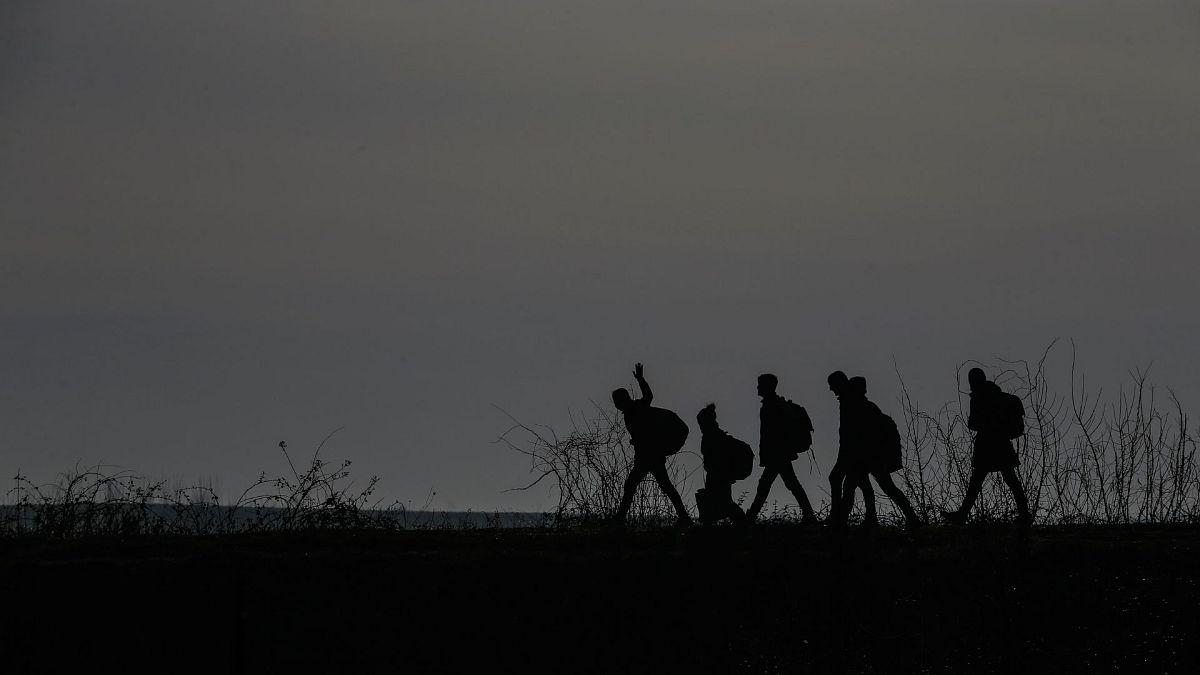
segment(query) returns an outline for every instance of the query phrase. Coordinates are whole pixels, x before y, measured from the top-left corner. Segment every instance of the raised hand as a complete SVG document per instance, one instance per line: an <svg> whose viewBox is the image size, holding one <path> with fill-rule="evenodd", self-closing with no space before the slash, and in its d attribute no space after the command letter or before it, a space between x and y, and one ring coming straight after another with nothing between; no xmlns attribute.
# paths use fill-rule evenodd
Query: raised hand
<svg viewBox="0 0 1200 675"><path fill-rule="evenodd" d="M635 378L640 379L643 377L643 364L639 362L635 364L635 368L634 373Z"/></svg>

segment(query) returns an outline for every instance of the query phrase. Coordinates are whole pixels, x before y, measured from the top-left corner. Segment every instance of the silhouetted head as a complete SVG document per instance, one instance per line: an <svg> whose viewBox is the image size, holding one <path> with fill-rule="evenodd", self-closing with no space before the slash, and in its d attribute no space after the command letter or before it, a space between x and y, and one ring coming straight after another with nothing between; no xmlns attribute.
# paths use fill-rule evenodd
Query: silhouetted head
<svg viewBox="0 0 1200 675"><path fill-rule="evenodd" d="M971 368L968 373L968 381L972 391L979 390L987 381L986 375L982 369L977 367L975 368Z"/></svg>
<svg viewBox="0 0 1200 675"><path fill-rule="evenodd" d="M843 371L837 370L830 374L827 379L830 390L836 395L840 396L845 390L848 380L847 376Z"/></svg>
<svg viewBox="0 0 1200 675"><path fill-rule="evenodd" d="M702 432L717 429L716 410L715 403L708 403L697 415L697 422Z"/></svg>
<svg viewBox="0 0 1200 675"><path fill-rule="evenodd" d="M613 390L612 397L614 404L618 410L623 412L631 405L632 399L627 389L620 388Z"/></svg>
<svg viewBox="0 0 1200 675"><path fill-rule="evenodd" d="M757 383L757 387L758 395L763 397L775 394L778 383L778 378L772 374L767 373L758 376Z"/></svg>
<svg viewBox="0 0 1200 675"><path fill-rule="evenodd" d="M848 390L851 395L864 397L866 396L867 386L866 379L861 376L856 376L849 379L848 384Z"/></svg>

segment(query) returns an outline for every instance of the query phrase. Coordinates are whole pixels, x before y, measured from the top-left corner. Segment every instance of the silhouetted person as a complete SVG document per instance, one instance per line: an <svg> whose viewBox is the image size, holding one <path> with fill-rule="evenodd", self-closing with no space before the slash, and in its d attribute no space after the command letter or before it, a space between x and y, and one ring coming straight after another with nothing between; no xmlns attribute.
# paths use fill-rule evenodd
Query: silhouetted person
<svg viewBox="0 0 1200 675"><path fill-rule="evenodd" d="M701 451L705 473L704 488L698 491L696 497L701 522L710 523L729 518L737 522L745 521L745 514L732 498L732 484L749 476L753 469L754 455L750 446L721 429L717 421L715 404L710 403L697 414L697 421L702 434Z"/></svg>
<svg viewBox="0 0 1200 675"><path fill-rule="evenodd" d="M759 481L755 498L747 513L748 520L753 522L765 503L774 480L781 476L785 485L795 497L803 513L802 523L816 523L816 518L807 496L794 471L792 464L800 452L808 450L811 445L813 426L804 408L776 394L778 379L774 374L763 374L758 377L758 395L763 398L760 410L760 463L764 470Z"/></svg>
<svg viewBox="0 0 1200 675"><path fill-rule="evenodd" d="M904 516L907 528L914 529L921 525L919 518L901 489L893 482L891 474L903 467L901 440L894 420L885 414L872 402L866 398L866 380L862 377L852 377L848 384L851 407L851 424L857 429L861 429L861 437L855 442L864 444L864 457L866 469L879 487L900 509ZM854 481L853 477L848 477L847 482L851 498ZM857 482L865 482L864 476Z"/></svg>
<svg viewBox="0 0 1200 675"><path fill-rule="evenodd" d="M853 505L853 493L855 486L863 492L865 512L865 524L877 524L874 492L867 477L869 470L867 466L865 443L857 437L861 435L861 427L854 423L854 397L849 386L849 378L840 370L830 374L827 379L830 390L839 398L839 447L837 459L829 475L831 504L828 522L835 526L844 526ZM854 477L857 483L849 486L843 485L848 475Z"/></svg>
<svg viewBox="0 0 1200 675"><path fill-rule="evenodd" d="M883 492L893 500L905 516L907 526L912 529L920 526L920 521L903 492L894 483L890 474L902 467L900 440L894 421L866 398L866 379L861 377L854 377L838 384L841 413L841 427L839 431L842 444L839 454L839 461L845 474L842 496L830 517L834 525L844 525L852 503L855 488L862 488L867 512L863 525L872 526L877 524L873 495L869 491L868 474L873 477Z"/></svg>
<svg viewBox="0 0 1200 675"><path fill-rule="evenodd" d="M647 474L653 476L676 510L679 524L690 524L691 520L677 491L670 481L666 466L666 458L681 449L688 435L687 425L673 412L665 409L652 407L653 394L643 375L643 364L637 363L633 372L642 394L641 399L633 400L626 389L620 388L611 392L614 404L623 414L626 428L634 449L634 465L624 485L624 494L616 516L617 523L623 525L637 487Z"/></svg>
<svg viewBox="0 0 1200 675"><path fill-rule="evenodd" d="M948 521L961 524L965 522L989 472L999 471L1012 492L1018 511L1018 524L1029 525L1032 521L1025 494L1015 470L1018 465L1018 457L1011 441L1024 435L1024 408L1019 397L1004 392L993 382L988 380L982 368L973 368L967 373L971 390L968 428L976 431L972 460L973 469L963 504L957 511L943 511L944 518Z"/></svg>

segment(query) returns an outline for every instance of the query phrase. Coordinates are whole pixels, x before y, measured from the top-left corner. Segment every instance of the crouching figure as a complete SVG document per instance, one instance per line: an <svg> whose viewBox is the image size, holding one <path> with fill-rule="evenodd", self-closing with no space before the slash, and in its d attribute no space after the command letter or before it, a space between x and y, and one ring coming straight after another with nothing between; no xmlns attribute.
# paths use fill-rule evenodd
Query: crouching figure
<svg viewBox="0 0 1200 675"><path fill-rule="evenodd" d="M732 486L736 481L748 478L753 469L754 455L750 445L734 437L720 427L717 421L715 404L710 403L697 414L697 421L702 434L701 451L705 473L705 486L697 491L696 499L700 522L713 523L727 518L737 522L745 522L746 515L732 498Z"/></svg>

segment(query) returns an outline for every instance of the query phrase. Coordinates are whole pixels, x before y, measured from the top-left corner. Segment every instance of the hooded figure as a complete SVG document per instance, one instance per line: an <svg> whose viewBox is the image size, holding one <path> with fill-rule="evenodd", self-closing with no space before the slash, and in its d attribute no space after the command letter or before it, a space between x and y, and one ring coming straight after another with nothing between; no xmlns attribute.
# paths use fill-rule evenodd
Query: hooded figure
<svg viewBox="0 0 1200 675"><path fill-rule="evenodd" d="M1027 526L1032 522L1025 493L1016 472L1018 458L1011 439L1022 434L1024 411L1018 399L1005 393L993 382L988 380L982 368L972 368L968 373L968 380L971 391L968 428L976 432L973 449L972 472L963 504L955 511L943 511L943 517L949 522L961 524L965 522L989 472L999 471L1012 492L1018 513L1017 519L1018 525Z"/></svg>

